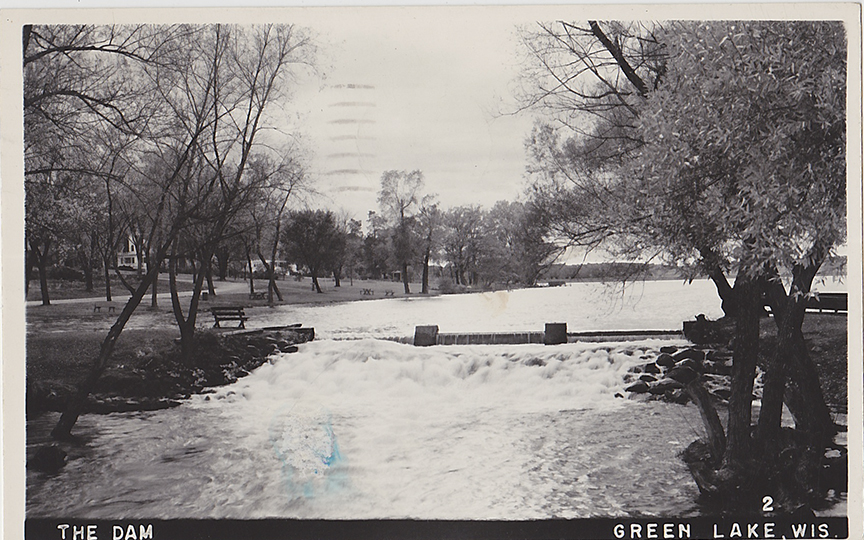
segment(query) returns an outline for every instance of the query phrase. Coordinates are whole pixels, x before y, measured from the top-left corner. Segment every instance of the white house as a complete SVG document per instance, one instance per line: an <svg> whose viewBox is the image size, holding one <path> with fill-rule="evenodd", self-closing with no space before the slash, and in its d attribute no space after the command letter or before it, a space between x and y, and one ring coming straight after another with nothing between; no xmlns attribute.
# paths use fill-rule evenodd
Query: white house
<svg viewBox="0 0 864 540"><path fill-rule="evenodd" d="M121 247L117 254L117 267L131 267L135 269L139 269L139 263L141 262L134 243L131 237L126 239L125 243Z"/></svg>

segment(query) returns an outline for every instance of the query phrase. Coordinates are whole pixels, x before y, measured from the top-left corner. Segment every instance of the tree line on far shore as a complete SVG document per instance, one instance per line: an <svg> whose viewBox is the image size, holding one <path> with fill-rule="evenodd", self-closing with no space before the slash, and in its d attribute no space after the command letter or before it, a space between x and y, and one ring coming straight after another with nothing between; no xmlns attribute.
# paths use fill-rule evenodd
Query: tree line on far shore
<svg viewBox="0 0 864 540"><path fill-rule="evenodd" d="M499 201L489 210L476 206L460 206L443 210L433 195L422 196L423 178L421 171L387 171L383 174L379 198L379 211L369 211L365 233L359 220L343 217L329 210L297 210L289 213L282 245L287 262L296 264L310 273L316 290L321 293L318 277L332 275L336 287L340 287L342 278L389 279L402 282L406 294L411 292L411 282L419 281L421 294L427 294L434 287L446 293L468 286L487 288L494 284L530 286L535 284L540 273L549 263L558 248L545 238L545 231L531 206L519 202Z"/></svg>

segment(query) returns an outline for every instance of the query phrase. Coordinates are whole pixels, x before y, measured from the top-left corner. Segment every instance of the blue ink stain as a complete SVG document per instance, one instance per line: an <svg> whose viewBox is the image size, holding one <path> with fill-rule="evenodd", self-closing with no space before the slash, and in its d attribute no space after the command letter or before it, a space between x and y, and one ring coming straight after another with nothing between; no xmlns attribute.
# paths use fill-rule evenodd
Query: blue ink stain
<svg viewBox="0 0 864 540"><path fill-rule="evenodd" d="M283 486L290 499L311 499L321 494L341 489L348 483L344 472L335 467L343 461L330 417L294 414L290 408L282 408L273 418L269 427L269 439L274 450L281 463Z"/></svg>

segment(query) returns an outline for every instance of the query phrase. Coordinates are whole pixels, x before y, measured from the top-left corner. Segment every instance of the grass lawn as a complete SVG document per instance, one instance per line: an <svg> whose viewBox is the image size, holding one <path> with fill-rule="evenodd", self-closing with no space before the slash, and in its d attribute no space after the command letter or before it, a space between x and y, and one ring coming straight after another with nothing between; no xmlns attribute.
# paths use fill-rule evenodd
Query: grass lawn
<svg viewBox="0 0 864 540"><path fill-rule="evenodd" d="M98 354L106 332L79 332L67 331L35 334L28 332L27 343L27 361L26 374L28 381L60 386L75 385L88 374L92 362ZM117 343L112 359L110 370L121 370L135 369L142 363L163 354L174 347L174 340L180 336L177 328L125 329Z"/></svg>
<svg viewBox="0 0 864 540"><path fill-rule="evenodd" d="M322 290L320 294L313 290L311 278L304 276L300 282L292 278L277 280L277 286L283 294L284 302L279 302L277 298L275 303L328 303L383 298L389 290L395 296L404 296L404 288L401 282L373 280L356 280L343 279L340 287L336 287L333 278L320 278L319 283ZM95 302L105 301L104 279L100 279L94 282L94 290L87 292L83 282L58 280L48 280L49 300L91 299ZM267 305L266 300L249 301L250 287L248 281L241 279L230 279L223 282L215 278L214 283L218 299L226 304L239 305ZM41 292L38 279L31 281L26 301L41 301ZM112 276L112 297L127 297L129 293L116 277ZM178 291L192 291L191 275L180 275L177 282ZM167 275L160 275L157 292L161 294L170 293ZM263 279L254 279L254 291L267 293L267 281ZM419 294L421 287L420 283L410 283L411 292L409 296L425 296ZM130 276L129 283L137 286L138 280ZM371 294L363 295L364 288L370 290ZM166 308L170 308L170 302L165 300ZM149 306L149 292L145 301Z"/></svg>
<svg viewBox="0 0 864 540"><path fill-rule="evenodd" d="M411 294L405 295L403 283L399 282L354 279L352 286L350 279L342 279L340 287L336 287L333 278L318 278L322 293L314 290L310 277L304 277L300 282L292 278L277 280L276 284L283 297L283 301L279 301L274 293L274 303L278 305L285 304L320 304L380 299L391 293L393 297L425 297L437 294L437 290L425 295L418 293L421 289L420 283L410 283ZM216 297L210 301L212 305L224 305L261 306L269 304L267 300L249 300L250 288L248 282L238 280L228 293L220 293L220 282L215 281ZM267 293L267 280L257 278L254 282L255 293ZM371 294L364 294L364 290L369 291Z"/></svg>
<svg viewBox="0 0 864 540"><path fill-rule="evenodd" d="M48 280L49 300L61 300L77 298L84 298L105 299L105 282L101 273L98 277L94 276L94 286L92 291L86 291L84 281ZM42 297L38 275L31 280L28 293L25 301L41 301ZM129 292L116 276L111 274L111 290L112 296L128 296ZM157 292L169 292L169 281L167 275L160 275L157 287ZM192 290L192 283L187 279L178 279L177 285L179 291ZM126 277L128 283L133 286L137 286L140 281L135 275L129 273Z"/></svg>

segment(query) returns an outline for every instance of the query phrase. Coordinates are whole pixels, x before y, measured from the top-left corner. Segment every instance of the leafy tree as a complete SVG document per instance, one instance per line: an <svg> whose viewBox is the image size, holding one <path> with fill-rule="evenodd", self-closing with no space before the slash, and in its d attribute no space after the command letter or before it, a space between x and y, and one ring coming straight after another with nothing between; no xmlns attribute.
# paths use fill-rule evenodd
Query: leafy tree
<svg viewBox="0 0 864 540"><path fill-rule="evenodd" d="M486 215L484 221L485 237L488 254L484 257L487 263L486 273L491 281L500 281L508 285L515 282L528 286L534 285L540 273L552 259L551 255L557 251L557 247L545 239L546 231L533 205L519 202L498 201Z"/></svg>
<svg viewBox="0 0 864 540"><path fill-rule="evenodd" d="M369 211L368 216L369 231L363 239L362 252L363 275L368 278L379 279L383 278L389 271L389 261L391 257L391 234L385 220L374 211Z"/></svg>
<svg viewBox="0 0 864 540"><path fill-rule="evenodd" d="M175 27L165 27L162 32L143 25L135 26L56 25L50 26L25 25L22 30L23 62L25 185L27 197L27 275L33 262L39 266L41 276L53 249L64 240L50 231L60 224L53 210L41 204L54 199L59 204L70 205L79 193L85 198L97 188L84 183L105 177L105 141L144 132L151 112L152 99L143 92L135 74L141 64L158 62L160 49L171 47ZM50 303L45 280L41 278L43 305ZM83 222L63 229L67 231L87 229ZM64 185L75 181L77 188L70 190ZM94 244L92 234L86 243ZM47 222L53 222L55 226L45 227ZM77 238L72 244L81 244Z"/></svg>
<svg viewBox="0 0 864 540"><path fill-rule="evenodd" d="M443 231L443 214L433 196L428 196L423 198L415 223L416 229L416 237L420 239L420 249L422 269L421 294L429 294L429 269L430 259L435 256L440 248Z"/></svg>
<svg viewBox="0 0 864 540"><path fill-rule="evenodd" d="M334 287L341 287L341 281L343 270L347 267L349 277L353 286L353 278L354 266L358 258L360 249L362 242L361 230L362 226L360 222L349 217L344 211L335 216L336 226L341 237L331 270L334 278Z"/></svg>
<svg viewBox="0 0 864 540"><path fill-rule="evenodd" d="M35 265L38 270L41 292L42 304L46 306L50 305L50 299L47 280L48 267L52 259L52 254L63 240L66 232L76 228L75 217L81 207L75 195L78 183L74 175L58 173L48 173L30 179L26 184L27 196L25 203L25 236L28 249L28 265Z"/></svg>
<svg viewBox="0 0 864 540"><path fill-rule="evenodd" d="M317 278L331 268L339 257L344 245L345 239L337 225L335 217L332 212L319 210L291 211L284 232L283 242L288 257L308 268L312 278L313 285L318 293L323 293Z"/></svg>
<svg viewBox="0 0 864 540"><path fill-rule="evenodd" d="M456 285L470 285L476 283L477 271L477 264L480 254L480 247L483 236L483 211L477 206L461 206L450 209L447 213L444 220L446 230L443 242L443 252L452 269Z"/></svg>
<svg viewBox="0 0 864 540"><path fill-rule="evenodd" d="M423 187L423 176L421 171L415 170L410 172L392 170L383 172L381 180L381 188L378 194L378 202L384 214L393 226L392 233L393 255L397 263L401 266L404 291L407 295L410 291L409 284L408 266L414 255L416 241L412 234L414 215L421 198L420 193Z"/></svg>
<svg viewBox="0 0 864 540"><path fill-rule="evenodd" d="M725 501L738 501L746 511L767 488L778 493L779 507L788 512L819 498L818 477L825 446L834 428L800 330L813 276L834 247L845 240L845 33L839 23L797 22L699 23L653 25L647 42L659 45L660 56L622 47L627 39L605 39L594 22L579 39L594 55L576 57L588 74L598 54L611 58L597 77L601 82L619 72L626 85L610 87L610 96L622 103L609 118L589 122L580 132L567 134L547 126L536 128L530 146L538 202L549 204L546 217L572 241L588 246L607 245L618 255L641 261L656 257L699 264L715 283L727 314L735 316L735 350L728 424L725 434L709 402L700 402L710 437L702 460L691 445L690 468L703 492L725 494ZM755 434L751 434L751 400L759 342L759 317L764 293L770 302L780 338L766 368L763 407ZM795 416L797 442L792 443L780 433L780 409L784 401ZM570 111L592 114L592 101L573 98ZM598 154L587 150L609 135ZM794 454L791 465L779 457ZM557 54L575 54L558 47Z"/></svg>
<svg viewBox="0 0 864 540"><path fill-rule="evenodd" d="M281 236L281 230L291 196L304 188L306 177L304 167L293 155L291 151L285 151L286 156L280 163L261 157L250 164L251 172L262 180L261 187L261 196L257 204L253 206L252 218L255 223L257 254L266 271L268 283L268 304L274 305L274 294L282 301L282 296L276 283L276 266ZM264 253L265 245L269 252L269 263Z"/></svg>
<svg viewBox="0 0 864 540"><path fill-rule="evenodd" d="M356 268L362 265L363 239L362 230L362 223L358 220L347 218L343 225L339 226L345 236L344 265L347 269L348 276L352 287Z"/></svg>
<svg viewBox="0 0 864 540"><path fill-rule="evenodd" d="M171 110L181 112L181 132L190 132L202 121L206 122L206 137L199 140L190 171L189 182L177 196L177 200L194 209L190 224L200 268L195 280L188 310L183 314L172 273L170 281L173 311L181 332L182 357L189 359L200 295L216 249L240 211L255 202L257 193L268 179L267 175L247 173L259 135L270 119L266 114L268 107L285 95L287 76L291 65L308 61L307 37L291 26L268 25L248 27L215 26L202 28L194 41L189 44L189 55L167 77L157 73L155 78ZM179 243L177 238L172 247L176 257ZM182 80L181 91L175 85Z"/></svg>
<svg viewBox="0 0 864 540"><path fill-rule="evenodd" d="M665 32L671 57L667 83L651 97L640 127L647 142L636 167L648 185L668 184L671 172L677 199L667 195L657 212L667 246L697 246L722 268L738 272L731 297L738 308L735 373L740 384L733 385L726 449L719 473L706 484L726 486L739 464L753 461L752 450L759 447L758 470L774 474L779 455L788 447L780 439L780 414L785 394L796 417L798 431L806 436L796 481L782 482L787 510L811 501L818 491L818 470L833 426L818 388L801 330L807 298L815 274L835 246L845 241L846 227L845 176L845 34L840 23L739 23L723 25L675 24ZM768 294L779 333L779 344L766 368L762 407L756 437L751 437L750 398L758 348L758 319L763 291ZM789 389L785 388L789 374L799 373ZM791 284L785 288L781 276L791 276ZM657 188L645 190L646 194L658 194Z"/></svg>

